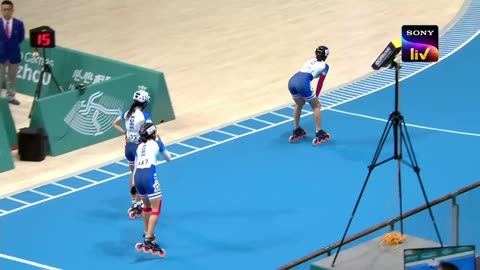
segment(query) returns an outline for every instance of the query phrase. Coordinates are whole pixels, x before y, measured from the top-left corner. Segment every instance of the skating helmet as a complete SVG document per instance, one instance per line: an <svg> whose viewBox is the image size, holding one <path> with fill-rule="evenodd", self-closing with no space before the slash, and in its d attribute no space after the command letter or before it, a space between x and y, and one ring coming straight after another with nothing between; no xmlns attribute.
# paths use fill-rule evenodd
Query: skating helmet
<svg viewBox="0 0 480 270"><path fill-rule="evenodd" d="M144 90L138 90L134 93L133 98L133 100L139 103L141 103L143 108L144 108L147 106L150 99L149 93Z"/></svg>
<svg viewBox="0 0 480 270"><path fill-rule="evenodd" d="M315 51L316 59L319 61L325 61L327 58L329 54L329 49L325 46L318 46Z"/></svg>
<svg viewBox="0 0 480 270"><path fill-rule="evenodd" d="M140 129L139 134L142 139L142 140L146 141L148 139L155 139L157 130L155 124L149 122L142 125L142 126Z"/></svg>

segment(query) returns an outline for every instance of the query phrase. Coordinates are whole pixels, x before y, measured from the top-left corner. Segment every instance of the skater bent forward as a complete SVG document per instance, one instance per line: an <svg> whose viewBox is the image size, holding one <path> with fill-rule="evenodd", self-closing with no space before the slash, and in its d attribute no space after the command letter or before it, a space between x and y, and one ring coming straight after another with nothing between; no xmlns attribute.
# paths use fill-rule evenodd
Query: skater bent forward
<svg viewBox="0 0 480 270"><path fill-rule="evenodd" d="M325 63L325 61L329 54L329 49L324 46L319 46L315 51L316 58L313 58L305 62L302 68L289 79L288 86L289 90L292 97L295 102L294 119L294 130L292 135L289 140L291 142L295 142L306 137L307 133L300 127L300 120L301 112L305 102L309 103L313 110L314 118L316 125L316 137L312 142L314 146L322 143L330 139L330 135L322 129L321 120L320 102L318 98L324 82L329 70L329 65ZM318 78L317 86L315 92L312 91L310 84L312 80Z"/></svg>

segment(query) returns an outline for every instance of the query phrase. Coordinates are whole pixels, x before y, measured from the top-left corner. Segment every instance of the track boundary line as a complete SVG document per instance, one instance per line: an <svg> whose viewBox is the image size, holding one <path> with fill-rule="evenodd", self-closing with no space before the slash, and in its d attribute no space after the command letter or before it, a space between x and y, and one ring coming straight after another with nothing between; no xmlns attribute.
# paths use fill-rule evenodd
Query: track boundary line
<svg viewBox="0 0 480 270"><path fill-rule="evenodd" d="M416 128L429 130L441 132L454 134L459 135L463 135L476 137L480 137L480 133L475 133L459 131L454 130L437 128L421 125L406 123L405 125L409 127L413 127ZM387 122L388 120L383 118L375 117L363 114L355 113L347 111L330 108L325 110L335 112L337 113L349 115L362 118L383 122Z"/></svg>
<svg viewBox="0 0 480 270"><path fill-rule="evenodd" d="M53 267L46 265L23 259L16 257L0 253L0 258L25 264L47 270L62 270L59 268Z"/></svg>

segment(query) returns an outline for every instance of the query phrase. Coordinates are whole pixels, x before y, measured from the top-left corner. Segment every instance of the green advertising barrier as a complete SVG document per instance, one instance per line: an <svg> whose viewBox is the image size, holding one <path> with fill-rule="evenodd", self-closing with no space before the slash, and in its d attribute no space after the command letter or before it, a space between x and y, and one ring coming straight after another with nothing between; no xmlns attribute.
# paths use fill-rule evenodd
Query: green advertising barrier
<svg viewBox="0 0 480 270"><path fill-rule="evenodd" d="M14 169L14 164L10 147L7 142L9 141L2 139L6 137L3 136L7 136L6 130L2 129L0 131L0 138L2 138L0 141L0 173L3 172ZM2 128L2 126L0 123L0 128Z"/></svg>
<svg viewBox="0 0 480 270"><path fill-rule="evenodd" d="M53 75L62 88L66 91L72 90L78 85L82 83L88 86L114 79L127 74L133 74L134 89L140 88L149 92L156 105L149 108L152 113L152 120L156 123L163 121L169 121L175 119L173 108L163 73L156 71L77 51L61 47L46 49L44 57L35 57L28 39L21 43L22 57L22 62L19 67L16 87L18 92L33 96L38 82L40 78L40 72L45 62L50 65ZM59 92L54 82L51 74L45 73L42 82L42 86L41 97L46 97L58 94ZM125 85L121 85L117 90L120 96L122 91L131 91ZM43 50L38 51L43 54ZM113 96L118 95L115 92Z"/></svg>
<svg viewBox="0 0 480 270"><path fill-rule="evenodd" d="M6 134L7 141L10 148L16 146L17 146L18 141L17 136L17 131L10 109L8 101L8 99L4 97L0 97L0 114L1 120L0 127L5 130ZM6 138L2 136L1 138Z"/></svg>
<svg viewBox="0 0 480 270"><path fill-rule="evenodd" d="M12 119L9 107L8 102L5 98L0 97L0 172L4 172L9 170L14 169L14 164L11 151L12 141L12 132L13 136L16 145L16 131L14 127L12 128L13 119Z"/></svg>
<svg viewBox="0 0 480 270"><path fill-rule="evenodd" d="M112 123L121 113L121 111L128 110L132 102L133 95L136 90L133 74L128 74L97 84L91 85L84 91L69 91L37 100L33 112L30 127L44 128L48 136L49 150L49 154L53 156L59 155L101 142L116 137L120 136L119 132L112 127ZM117 89L124 89L121 92Z"/></svg>

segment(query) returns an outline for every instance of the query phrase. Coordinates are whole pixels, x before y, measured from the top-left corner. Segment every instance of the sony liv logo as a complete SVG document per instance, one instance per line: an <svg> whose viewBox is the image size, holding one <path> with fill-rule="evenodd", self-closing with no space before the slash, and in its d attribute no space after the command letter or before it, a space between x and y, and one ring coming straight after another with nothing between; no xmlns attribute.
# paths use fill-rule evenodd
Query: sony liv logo
<svg viewBox="0 0 480 270"><path fill-rule="evenodd" d="M402 62L437 62L439 57L439 29L437 25L402 25Z"/></svg>

